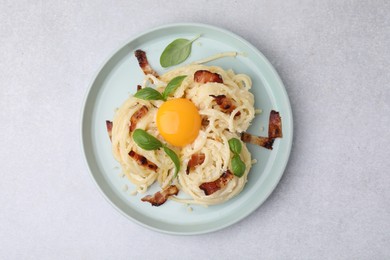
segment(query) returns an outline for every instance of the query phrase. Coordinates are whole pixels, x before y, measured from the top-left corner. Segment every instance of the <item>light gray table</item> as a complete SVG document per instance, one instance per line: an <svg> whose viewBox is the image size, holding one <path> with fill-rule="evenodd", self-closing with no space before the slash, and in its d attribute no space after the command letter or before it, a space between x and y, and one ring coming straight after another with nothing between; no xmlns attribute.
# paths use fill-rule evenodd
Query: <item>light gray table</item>
<svg viewBox="0 0 390 260"><path fill-rule="evenodd" d="M384 1L206 1L6 1L0 1L0 85L1 155L0 208L0 259L366 259L390 259L390 2ZM83 99L94 74L110 53L131 37L153 27L174 22L201 22L225 28L246 38L268 57L281 76L291 100L295 123L294 145L288 166L281 181L269 199L255 212L239 223L216 233L189 237L170 236L151 231L135 224L116 212L103 198L89 176L80 147L80 117Z"/></svg>

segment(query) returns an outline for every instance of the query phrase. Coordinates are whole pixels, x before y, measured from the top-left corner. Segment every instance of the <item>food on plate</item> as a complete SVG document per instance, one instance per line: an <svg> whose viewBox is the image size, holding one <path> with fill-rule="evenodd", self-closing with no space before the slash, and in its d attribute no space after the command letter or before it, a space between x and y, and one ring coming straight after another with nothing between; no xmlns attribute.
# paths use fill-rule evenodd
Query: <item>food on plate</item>
<svg viewBox="0 0 390 260"><path fill-rule="evenodd" d="M165 68L179 64L183 62L187 59L191 52L192 43L197 40L200 36L201 35L197 35L196 37L191 40L180 38L173 41L165 48L160 57L160 62L161 66Z"/></svg>
<svg viewBox="0 0 390 260"><path fill-rule="evenodd" d="M183 98L175 98L167 101L162 104L157 111L156 120L157 127L160 134L167 142L173 145L178 147L182 147L193 142L198 135L201 127L201 119L199 112L197 108L189 99Z"/></svg>
<svg viewBox="0 0 390 260"><path fill-rule="evenodd" d="M140 200L151 203L154 206L159 206L165 203L169 196L176 195L178 194L179 190L175 185L171 185L161 191L156 192L153 196L151 195L147 195Z"/></svg>
<svg viewBox="0 0 390 260"><path fill-rule="evenodd" d="M194 63L175 68L161 75L150 66L144 50L135 50L135 56L145 76L143 83L137 86L137 92L126 100L115 113L113 121L106 121L106 126L112 145L112 151L115 158L121 165L122 171L135 186L139 193L145 193L152 184L157 183L162 190L141 199L158 207L170 199L181 203L208 205L220 204L232 198L241 192L244 187L252 165L251 155L246 146L246 141L271 149L275 138L282 137L281 119L278 112L271 110L268 137L255 136L246 132L255 116L254 97L250 91L252 84L250 77L244 74L237 74L232 70L226 70L220 67Z"/></svg>

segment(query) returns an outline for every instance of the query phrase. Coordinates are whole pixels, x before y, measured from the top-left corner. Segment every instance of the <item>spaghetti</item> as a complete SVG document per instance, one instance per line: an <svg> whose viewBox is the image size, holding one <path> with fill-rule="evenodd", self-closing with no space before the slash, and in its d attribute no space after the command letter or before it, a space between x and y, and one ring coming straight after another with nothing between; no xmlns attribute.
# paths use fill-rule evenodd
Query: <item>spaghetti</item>
<svg viewBox="0 0 390 260"><path fill-rule="evenodd" d="M236 74L231 70L225 70L219 67L202 65L198 62L174 69L160 76L153 74L146 74L141 88L152 87L162 93L170 81L181 74L186 76L182 83L168 99L184 98L190 100L197 108L202 119L202 124L198 135L193 142L183 147L176 147L166 144L179 155L181 168L176 179L174 175L174 165L172 161L161 149L149 151L141 149L133 140L132 133L135 128L144 130L162 142L166 143L158 130L156 123L157 111L164 101L160 100L145 100L130 96L120 107L116 112L112 124L112 150L115 158L121 165L123 172L135 186L139 193L145 193L153 183L158 182L163 190L174 184L187 195L179 193L179 196L170 196L172 200L184 203L193 204L212 205L225 202L240 193L245 185L252 162L251 155L245 145L240 139L240 133L246 131L255 115L253 94L249 91L252 85L251 79L246 74ZM242 176L238 177L231 174L233 153L229 150L229 141L232 137L240 140L242 147L240 157L245 166L245 170ZM213 76L218 75L217 80L199 80L197 73L203 76ZM204 190L207 185L216 189L211 192Z"/></svg>

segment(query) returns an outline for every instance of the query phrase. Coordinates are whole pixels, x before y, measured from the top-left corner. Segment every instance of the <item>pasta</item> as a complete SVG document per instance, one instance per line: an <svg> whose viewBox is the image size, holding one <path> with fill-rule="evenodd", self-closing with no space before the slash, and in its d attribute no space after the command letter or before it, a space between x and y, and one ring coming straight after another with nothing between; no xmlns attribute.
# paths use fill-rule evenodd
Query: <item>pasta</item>
<svg viewBox="0 0 390 260"><path fill-rule="evenodd" d="M149 74L145 75L141 88L152 87L162 93L172 79L178 76L186 75L180 85L168 99L186 98L196 106L202 119L202 124L198 135L193 142L182 147L175 147L166 142L159 132L156 123L157 111L164 101L160 100L145 100L137 98L131 95L119 108L116 112L112 124L112 149L114 157L121 165L123 172L136 187L137 192L145 193L152 184L157 182L163 190L173 184L181 191L178 196L171 196L170 199L179 202L190 204L212 205L225 202L240 193L245 185L252 162L251 155L246 146L240 139L240 133L246 131L255 115L253 94L249 91L252 85L251 79L246 74L236 74L231 70L225 70L216 66L208 66L198 63L195 63L176 68L160 76ZM132 137L135 124L137 129L142 129L165 144L180 157L180 170L176 177L174 172L175 166L171 159L162 149L150 150L144 150L137 145ZM231 174L233 154L230 150L228 141L233 138L240 140L242 149L239 155L245 166L245 170L241 178ZM196 73L205 71L219 76L222 82L200 82L196 80ZM218 188L209 193L202 187L217 181L219 181ZM194 156L198 159L197 163L190 162Z"/></svg>

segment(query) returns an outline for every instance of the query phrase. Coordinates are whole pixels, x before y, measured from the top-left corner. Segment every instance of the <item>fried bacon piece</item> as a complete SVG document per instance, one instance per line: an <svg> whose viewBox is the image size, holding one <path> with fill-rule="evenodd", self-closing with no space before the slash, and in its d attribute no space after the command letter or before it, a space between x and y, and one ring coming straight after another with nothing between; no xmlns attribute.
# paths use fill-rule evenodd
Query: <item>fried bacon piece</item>
<svg viewBox="0 0 390 260"><path fill-rule="evenodd" d="M281 118L279 114L279 112L272 110L270 113L269 121L269 125L268 136L271 138L282 138L282 125Z"/></svg>
<svg viewBox="0 0 390 260"><path fill-rule="evenodd" d="M223 95L211 95L209 96L213 97L217 104L220 108L222 112L230 114L236 107L233 103L232 99ZM237 112L235 116L238 116L242 113L238 112Z"/></svg>
<svg viewBox="0 0 390 260"><path fill-rule="evenodd" d="M216 180L211 182L207 182L200 185L199 188L203 190L207 196L210 195L223 188L228 184L228 182L234 178L234 175L229 171L231 170L227 170Z"/></svg>
<svg viewBox="0 0 390 260"><path fill-rule="evenodd" d="M201 153L197 153L192 155L190 160L189 161L187 166L186 173L189 174L189 172L195 168L195 166L200 165L204 162L205 158L205 154Z"/></svg>
<svg viewBox="0 0 390 260"><path fill-rule="evenodd" d="M202 117L201 124L203 126L207 126L211 123L210 122L207 117Z"/></svg>
<svg viewBox="0 0 390 260"><path fill-rule="evenodd" d="M135 160L138 164L139 165L144 166L151 170L156 171L157 171L157 165L152 162L150 162L147 158L143 156L138 154L131 150L129 153L129 156Z"/></svg>
<svg viewBox="0 0 390 260"><path fill-rule="evenodd" d="M223 83L223 79L222 78L219 74L210 72L211 71L203 70L199 70L195 72L194 77L194 81L200 83L204 84L210 82Z"/></svg>
<svg viewBox="0 0 390 260"><path fill-rule="evenodd" d="M245 132L244 132L242 133L241 134L241 140L246 143L251 143L271 150L273 149L274 138L265 137L259 136L255 136Z"/></svg>
<svg viewBox="0 0 390 260"><path fill-rule="evenodd" d="M275 137L276 138L281 138L282 136L282 127L281 118L279 114L279 112L272 110L270 113L269 122L268 137L255 136L245 132L244 131L241 135L241 139L243 142L250 143L261 146L268 149L272 150Z"/></svg>
<svg viewBox="0 0 390 260"><path fill-rule="evenodd" d="M147 61L146 53L143 51L139 49L135 51L135 55L138 61L139 65L143 71L145 75L146 75L150 74L156 77L160 77L159 76L156 71L153 70L149 64L148 59Z"/></svg>
<svg viewBox="0 0 390 260"><path fill-rule="evenodd" d="M141 85L137 85L137 91L141 90L142 88L142 86Z"/></svg>
<svg viewBox="0 0 390 260"><path fill-rule="evenodd" d="M112 131L113 123L111 121L107 120L106 121L106 126L107 130L110 140L112 140Z"/></svg>
<svg viewBox="0 0 390 260"><path fill-rule="evenodd" d="M131 133L134 129L135 130L137 122L143 117L145 116L148 111L148 108L144 105L138 110L134 113L130 119L130 131Z"/></svg>
<svg viewBox="0 0 390 260"><path fill-rule="evenodd" d="M152 206L159 206L166 202L169 196L176 195L178 194L179 190L175 185L172 185L161 191L157 192L152 196L153 195L148 195L142 198L141 201L151 203Z"/></svg>

